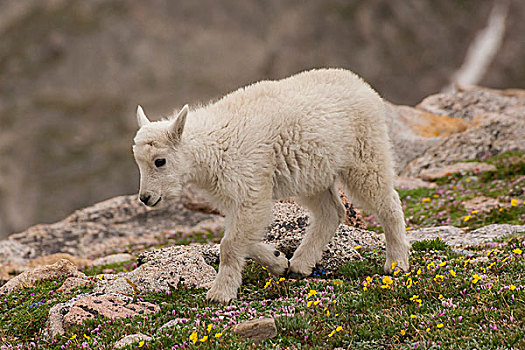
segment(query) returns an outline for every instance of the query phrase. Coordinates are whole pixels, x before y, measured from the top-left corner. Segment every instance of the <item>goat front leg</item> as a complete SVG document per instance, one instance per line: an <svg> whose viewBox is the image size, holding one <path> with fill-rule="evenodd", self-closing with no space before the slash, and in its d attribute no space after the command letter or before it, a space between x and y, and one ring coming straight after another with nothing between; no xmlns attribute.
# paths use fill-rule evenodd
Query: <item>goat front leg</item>
<svg viewBox="0 0 525 350"><path fill-rule="evenodd" d="M220 262L218 274L216 278L207 294L207 299L213 302L226 303L237 297L237 293L242 281L242 270L244 266L246 257L250 256L251 246L260 241L261 235L271 216L271 202L263 205L255 206L249 208L245 207L230 215L226 214L226 231L220 245Z"/></svg>

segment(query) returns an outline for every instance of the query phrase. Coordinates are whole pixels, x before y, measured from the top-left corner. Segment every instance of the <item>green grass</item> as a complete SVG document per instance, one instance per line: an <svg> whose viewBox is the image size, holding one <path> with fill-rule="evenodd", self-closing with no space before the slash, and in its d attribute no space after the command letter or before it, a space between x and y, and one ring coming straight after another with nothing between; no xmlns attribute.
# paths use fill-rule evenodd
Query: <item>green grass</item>
<svg viewBox="0 0 525 350"><path fill-rule="evenodd" d="M332 348L339 347L356 349L397 348L470 348L489 349L499 346L505 348L524 348L525 341L525 258L517 253L516 248L525 249L525 237L517 236L500 242L470 248L471 257L461 256L451 251L442 241L425 241L414 245L411 260L412 267L410 275L399 271L389 280L382 272L384 253L382 249L362 249L363 260L341 266L339 279L277 280L256 264L249 264L244 272L239 298L227 306L209 304L205 299L206 289L174 290L170 293L140 295L138 299L158 304L162 310L157 314L121 320L95 319L73 328L53 343L42 340L42 333L49 308L56 303L64 301L71 297L54 291L62 281L40 281L36 286L2 299L2 315L0 319L1 338L4 343L13 345L34 342L42 349L81 348L83 342L93 349L111 349L112 344L126 335L140 332L152 336L152 340L144 343L143 347L151 349L170 348L178 344L186 344L187 349L194 347L216 349L224 348L245 349L250 347L250 342L240 338L231 331L232 324L258 317L275 317L278 330L278 337L264 341L256 348ZM159 332L160 325L179 318L183 323ZM195 332L198 341L194 346L189 336ZM475 257L487 257L478 262ZM137 343L127 349L138 348Z"/></svg>
<svg viewBox="0 0 525 350"><path fill-rule="evenodd" d="M390 277L383 274L385 254L383 247L359 249L363 260L350 262L341 266L335 279L313 278L298 281L277 279L258 265L249 262L243 273L243 283L239 291L239 298L226 306L207 303L205 289L173 290L169 293L137 295L137 299L158 304L162 310L156 314L120 320L94 319L68 330L54 341L46 340L43 336L48 311L55 304L66 301L74 295L55 292L63 280L38 282L34 287L0 298L0 345L30 348L32 341L38 349L112 349L115 342L125 336L139 332L151 336L152 340L132 345L126 348L169 349L173 348L234 349L323 349L340 347L354 349L464 349L525 348L525 257L525 236L515 235L482 245L465 248L464 257L438 239L416 242L412 245L411 273L396 272ZM447 176L436 181L438 188L400 191L408 223L413 228L450 224L470 230L492 223L522 223L525 216L523 201L523 154L509 153L485 160L499 167L496 172ZM259 317L275 317L278 336L255 345L231 332L233 324ZM484 213L472 213L463 209L462 202L479 195L497 198L503 206ZM160 244L186 244L219 239L223 232L205 232L189 237L177 232L166 236ZM92 276L109 271L114 273L131 270L137 266L134 260L123 263L83 269L87 275ZM159 331L161 325L176 319L181 320L178 325ZM88 293L94 287L88 286L81 290ZM518 205L512 206L511 199L519 200Z"/></svg>
<svg viewBox="0 0 525 350"><path fill-rule="evenodd" d="M476 174L471 173L462 175L456 174L443 177L436 180L437 187L432 189L422 188L398 191L405 210L405 216L408 229L442 225L451 225L464 228L469 231L494 223L507 224L523 224L525 220L525 155L513 152L509 152L487 159L486 162L496 166L498 170ZM465 201L480 196L496 199L501 204L485 212L469 210L462 205ZM371 229L382 230L371 220Z"/></svg>

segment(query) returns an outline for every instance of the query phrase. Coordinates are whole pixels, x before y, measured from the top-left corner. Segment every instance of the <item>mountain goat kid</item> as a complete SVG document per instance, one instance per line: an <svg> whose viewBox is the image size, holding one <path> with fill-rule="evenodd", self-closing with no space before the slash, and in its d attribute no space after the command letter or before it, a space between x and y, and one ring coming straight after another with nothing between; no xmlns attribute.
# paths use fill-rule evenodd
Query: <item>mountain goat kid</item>
<svg viewBox="0 0 525 350"><path fill-rule="evenodd" d="M309 275L322 256L323 249L333 237L345 214L335 184L336 180L343 185L351 201L376 216L385 231L387 256L384 268L386 272L392 272L392 263L397 262L402 269L408 270L409 246L406 239L404 218L398 195L393 186L394 173L391 150L385 119L383 101L373 89L352 72L340 69L318 69L304 72L279 81L262 81L240 89L207 106L191 110L185 105L174 119L150 122L139 105L137 112L139 129L134 140L133 152L141 174L139 197L144 205L160 208L167 200L179 197L185 184L191 183L208 193L212 201L226 217L225 233L220 245L220 264L218 274L206 297L211 301L225 303L236 297L241 283L241 274L246 258L250 257L276 275L287 274L295 278ZM303 240L290 261L273 247L262 242L265 231L271 221L273 201L292 197L311 211L311 221Z"/></svg>

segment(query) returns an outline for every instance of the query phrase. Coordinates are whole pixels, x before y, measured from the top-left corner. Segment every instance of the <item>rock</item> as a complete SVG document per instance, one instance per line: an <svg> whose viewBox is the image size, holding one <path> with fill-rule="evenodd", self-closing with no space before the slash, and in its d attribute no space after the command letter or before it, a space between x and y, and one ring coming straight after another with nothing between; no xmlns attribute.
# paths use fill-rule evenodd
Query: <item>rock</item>
<svg viewBox="0 0 525 350"><path fill-rule="evenodd" d="M134 334L126 336L115 343L113 347L116 349L120 349L137 342L144 341L144 342L149 341L153 338L152 337L145 335L141 333L136 333L138 334Z"/></svg>
<svg viewBox="0 0 525 350"><path fill-rule="evenodd" d="M73 290L86 285L90 283L92 283L92 281L86 278L72 277L68 277L63 283L57 290L59 292L69 293Z"/></svg>
<svg viewBox="0 0 525 350"><path fill-rule="evenodd" d="M79 272L76 266L68 260L63 259L53 264L36 268L32 270L26 271L10 280L0 288L0 295L4 294L8 294L24 288L33 286L36 281L48 279L58 279L65 276L69 276L85 278L86 276L81 272Z"/></svg>
<svg viewBox="0 0 525 350"><path fill-rule="evenodd" d="M83 266L91 266L92 260L74 256L70 254L64 253L54 253L56 254L47 255L30 260L28 264L29 267L36 267L40 266L49 265L64 259L69 261L78 267Z"/></svg>
<svg viewBox="0 0 525 350"><path fill-rule="evenodd" d="M65 334L66 330L64 327L63 319L65 314L69 311L72 305L78 300L83 298L87 295L87 294L79 295L70 300L66 302L57 304L51 307L48 316L45 332L45 339L55 339L57 336Z"/></svg>
<svg viewBox="0 0 525 350"><path fill-rule="evenodd" d="M134 259L134 257L130 254L124 253L121 253L117 254L113 254L103 257L94 260L92 263L93 266L102 266L112 264L120 263L128 261Z"/></svg>
<svg viewBox="0 0 525 350"><path fill-rule="evenodd" d="M341 224L338 228L334 237L327 246L323 253L322 259L318 265L318 270L313 273L320 273L328 277L336 274L340 265L346 262L361 259L361 255L354 247L359 245L366 246L375 246L381 243L380 235L373 232ZM305 233L309 221L308 212L304 209L292 203L277 203L274 208L274 219L266 236L265 241L273 245L290 259Z"/></svg>
<svg viewBox="0 0 525 350"><path fill-rule="evenodd" d="M277 334L277 329L273 318L263 318L242 322L233 326L233 332L244 338L247 338L254 341L254 342L258 342L268 338L274 338Z"/></svg>
<svg viewBox="0 0 525 350"><path fill-rule="evenodd" d="M401 172L402 176L418 176L422 170L430 168L440 168L446 165L473 159L481 159L508 151L525 152L525 139L523 130L525 130L525 119L522 114L525 109L525 97L516 94L512 95L505 95L491 90L479 88L474 88L469 90L452 93L434 95L425 99L417 108L439 115L462 118L468 121L469 125L464 132L451 135L426 148L424 152L408 162Z"/></svg>
<svg viewBox="0 0 525 350"><path fill-rule="evenodd" d="M525 225L492 224L469 232L465 232L458 228L451 226L441 226L408 231L407 235L410 242L422 240L432 240L438 238L438 237L451 246L467 246L480 244L487 241L491 241L495 239L509 234L518 233L525 233Z"/></svg>
<svg viewBox="0 0 525 350"><path fill-rule="evenodd" d="M463 207L468 211L478 210L480 212L487 212L495 208L502 206L498 199L489 197L479 196L462 202Z"/></svg>
<svg viewBox="0 0 525 350"><path fill-rule="evenodd" d="M452 174L464 174L472 172L477 173L489 171L493 171L497 170L495 166L491 164L486 163L472 162L461 162L437 168L431 168L425 169L421 171L419 176L424 180L431 180L443 177Z"/></svg>
<svg viewBox="0 0 525 350"><path fill-rule="evenodd" d="M175 246L159 249L144 253L140 255L138 260L140 266L131 272L121 273L114 275L104 275L102 279L97 280L97 284L95 288L95 293L120 293L131 295L138 293L151 292L168 292L175 288L179 288L179 283L185 288L201 288L215 279L216 275L215 269L206 263L198 248L191 246Z"/></svg>
<svg viewBox="0 0 525 350"><path fill-rule="evenodd" d="M0 265L7 264L16 264L23 265L28 263L28 260L33 258L36 256L35 249L27 245L21 243L17 241L7 239L9 240L0 240Z"/></svg>
<svg viewBox="0 0 525 350"><path fill-rule="evenodd" d="M109 250L118 250L128 246L141 244L150 245L157 244L165 231L175 229L181 226L194 226L203 221L221 217L191 211L184 208L181 202L171 202L165 209L153 210L141 204L137 199L136 195L116 197L75 212L65 219L53 224L46 224L34 226L25 231L10 236L10 240L26 246L34 250L36 257L60 252L78 256L91 256L104 254Z"/></svg>
<svg viewBox="0 0 525 350"><path fill-rule="evenodd" d="M467 126L467 122L459 118L451 118L447 116L440 116L424 111L420 109L407 106L397 106L386 102L386 118L389 129L389 135L393 146L395 163L398 169L402 170L411 160L420 156L433 145L439 143L442 137L446 137L465 130Z"/></svg>
<svg viewBox="0 0 525 350"><path fill-rule="evenodd" d="M366 223L361 216L360 211L351 204L346 195L340 187L339 194L341 201L344 205L346 214L343 224L357 228L366 229Z"/></svg>
<svg viewBox="0 0 525 350"><path fill-rule="evenodd" d="M469 120L474 120L476 117L490 113L512 116L522 116L525 103L525 96L522 90L517 90L516 93L507 93L503 90L496 90L473 86L468 88L462 87L457 92L436 94L428 96L420 103L415 107L421 110L441 116L447 116Z"/></svg>
<svg viewBox="0 0 525 350"><path fill-rule="evenodd" d="M180 324L184 324L188 322L188 319L184 318L177 318L172 320L171 320L164 324L158 329L156 333L159 334L163 331L176 326Z"/></svg>
<svg viewBox="0 0 525 350"><path fill-rule="evenodd" d="M139 315L151 314L160 311L160 306L147 302L133 302L132 298L114 295L107 295L95 296L89 295L75 301L71 306L68 312L63 316L63 328L67 329L74 325L79 325L87 319L94 319L100 317L105 317L113 319L126 318L130 318Z"/></svg>
<svg viewBox="0 0 525 350"><path fill-rule="evenodd" d="M408 177L396 177L395 180L395 188L400 189L406 190L420 188L434 188L438 186L435 183L424 181L418 178Z"/></svg>

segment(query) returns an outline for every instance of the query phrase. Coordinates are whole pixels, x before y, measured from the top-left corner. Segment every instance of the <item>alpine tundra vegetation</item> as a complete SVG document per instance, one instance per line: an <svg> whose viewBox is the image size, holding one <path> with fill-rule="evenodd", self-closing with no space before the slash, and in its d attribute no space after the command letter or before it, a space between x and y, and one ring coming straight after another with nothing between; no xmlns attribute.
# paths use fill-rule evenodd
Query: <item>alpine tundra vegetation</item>
<svg viewBox="0 0 525 350"><path fill-rule="evenodd" d="M406 239L404 218L399 197L393 186L394 170L382 99L370 86L352 72L340 69L321 69L304 72L279 81L262 81L234 91L213 104L191 110L185 105L175 118L150 122L139 105L137 112L139 129L134 140L134 155L140 170L140 200L147 206L159 208L168 200L179 197L184 186L190 183L208 193L213 203L226 217L225 233L220 246L220 264L218 274L206 297L212 301L225 303L236 297L241 283L241 273L248 256L277 276L286 274L296 278L310 275L343 218L345 211L337 193L336 182L342 185L353 203L375 216L384 229L386 240L385 272L391 272L395 265L407 271L409 246ZM273 247L261 241L271 218L273 201L292 197L311 212L312 218L306 236L290 260Z"/></svg>

